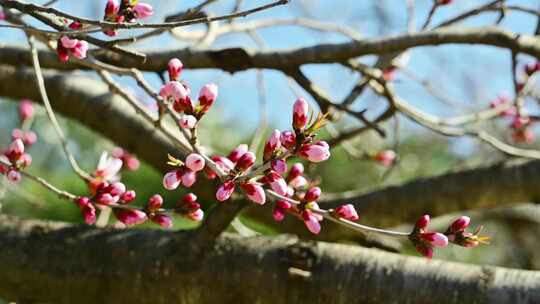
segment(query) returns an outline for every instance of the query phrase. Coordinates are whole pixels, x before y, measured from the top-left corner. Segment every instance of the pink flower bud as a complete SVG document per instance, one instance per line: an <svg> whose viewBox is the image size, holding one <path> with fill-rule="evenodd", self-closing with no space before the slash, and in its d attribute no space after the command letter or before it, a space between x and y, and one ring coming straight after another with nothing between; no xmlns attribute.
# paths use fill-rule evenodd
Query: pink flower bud
<svg viewBox="0 0 540 304"><path fill-rule="evenodd" d="M461 216L452 223L449 230L453 233L464 230L469 226L470 222L470 217L466 216Z"/></svg>
<svg viewBox="0 0 540 304"><path fill-rule="evenodd" d="M204 214L203 210L199 209L191 213L187 214L187 217L192 220L197 222L202 220L204 216Z"/></svg>
<svg viewBox="0 0 540 304"><path fill-rule="evenodd" d="M228 200L231 196L235 189L235 187L234 182L230 181L226 181L219 187L216 193L216 199L221 202Z"/></svg>
<svg viewBox="0 0 540 304"><path fill-rule="evenodd" d="M120 182L115 182L109 186L108 191L112 196L117 196L122 195L125 191L126 193L126 188L124 184Z"/></svg>
<svg viewBox="0 0 540 304"><path fill-rule="evenodd" d="M298 98L294 104L293 107L293 127L298 130L302 129L306 126L308 118L308 104L304 99L300 98Z"/></svg>
<svg viewBox="0 0 540 304"><path fill-rule="evenodd" d="M156 214L150 218L152 222L153 222L159 225L164 228L171 228L173 225L172 218L167 215L163 214Z"/></svg>
<svg viewBox="0 0 540 304"><path fill-rule="evenodd" d="M121 199L124 203L128 203L134 200L135 200L136 196L136 192L133 190L129 190L122 194Z"/></svg>
<svg viewBox="0 0 540 304"><path fill-rule="evenodd" d="M288 186L286 182L282 177L281 175L274 171L269 171L271 172L267 173L265 177L265 181L269 184L273 191L274 191L280 195L284 195L283 196L287 195L288 190Z"/></svg>
<svg viewBox="0 0 540 304"><path fill-rule="evenodd" d="M289 171L288 179L292 179L298 176L299 176L303 175L304 171L304 167L302 163L295 163L292 167L290 173Z"/></svg>
<svg viewBox="0 0 540 304"><path fill-rule="evenodd" d="M168 100L171 98L175 101L183 100L187 98L188 97L188 93L186 89L180 82L176 81L170 81L161 88L160 92L160 96L166 100Z"/></svg>
<svg viewBox="0 0 540 304"><path fill-rule="evenodd" d="M201 90L199 94L199 104L200 102L202 112L204 113L208 112L218 95L218 89L217 85L216 85L212 83L205 85Z"/></svg>
<svg viewBox="0 0 540 304"><path fill-rule="evenodd" d="M196 172L188 169L184 171L181 177L182 180L182 184L187 188L191 187L196 181Z"/></svg>
<svg viewBox="0 0 540 304"><path fill-rule="evenodd" d="M305 186L309 183L308 182L303 176L298 176L289 181L289 185L293 188L297 189Z"/></svg>
<svg viewBox="0 0 540 304"><path fill-rule="evenodd" d="M273 212L273 216L275 221L282 221L284 218L286 211L292 207L292 204L284 200L277 200L274 207Z"/></svg>
<svg viewBox="0 0 540 304"><path fill-rule="evenodd" d="M12 155L17 158L21 156L24 152L25 151L25 147L23 141L20 139L15 139L10 145L7 150L8 157L10 157Z"/></svg>
<svg viewBox="0 0 540 304"><path fill-rule="evenodd" d="M58 41L57 48L57 54L61 62L66 62L69 60L69 56L68 49L67 49L64 47L62 45L60 41Z"/></svg>
<svg viewBox="0 0 540 304"><path fill-rule="evenodd" d="M376 154L374 158L379 164L386 166L391 166L394 162L396 158L396 154L394 151L390 150L384 150L386 151L381 151Z"/></svg>
<svg viewBox="0 0 540 304"><path fill-rule="evenodd" d="M306 145L303 145L300 150L300 156L312 162L321 162L327 160L330 156L330 152L328 148L323 145L319 144L310 144Z"/></svg>
<svg viewBox="0 0 540 304"><path fill-rule="evenodd" d="M20 118L22 121L26 120L30 118L34 115L35 111L32 101L31 101L27 99L23 99L19 104L19 105L18 109Z"/></svg>
<svg viewBox="0 0 540 304"><path fill-rule="evenodd" d="M30 154L26 153L25 153L20 157L19 162L22 167L25 168L31 165L32 161L32 158Z"/></svg>
<svg viewBox="0 0 540 304"><path fill-rule="evenodd" d="M108 0L105 10L105 16L113 16L118 14L120 7L119 3L115 0Z"/></svg>
<svg viewBox="0 0 540 304"><path fill-rule="evenodd" d="M37 136L35 132L31 131L29 131L24 133L22 139L24 143L24 144L29 146L35 144L37 140Z"/></svg>
<svg viewBox="0 0 540 304"><path fill-rule="evenodd" d="M180 79L180 75L183 69L183 63L177 58L172 58L168 63L168 70L170 81L177 81Z"/></svg>
<svg viewBox="0 0 540 304"><path fill-rule="evenodd" d="M279 130L274 130L268 139L265 145L264 150L264 154L263 158L265 162L266 161L268 160L272 157L274 152L281 147L281 145L280 138L281 134Z"/></svg>
<svg viewBox="0 0 540 304"><path fill-rule="evenodd" d="M304 201L309 202L313 202L318 200L320 196L322 191L321 190L319 187L313 187L307 191L304 197Z"/></svg>
<svg viewBox="0 0 540 304"><path fill-rule="evenodd" d="M24 135L23 131L17 128L15 128L14 130L13 128L11 135L12 141L16 140L17 139L23 139L23 133Z"/></svg>
<svg viewBox="0 0 540 304"><path fill-rule="evenodd" d="M420 237L425 241L429 243L430 245L438 247L446 247L448 244L448 239L444 234L435 232L426 232L428 233L424 233L420 234Z"/></svg>
<svg viewBox="0 0 540 304"><path fill-rule="evenodd" d="M195 172L201 171L204 167L205 166L205 162L204 158L200 155L196 153L191 153L193 154L188 155L186 159L186 166L190 169Z"/></svg>
<svg viewBox="0 0 540 304"><path fill-rule="evenodd" d="M248 183L241 185L242 190L244 191L249 199L258 204L262 205L266 202L266 198L264 190L260 185L253 183Z"/></svg>
<svg viewBox="0 0 540 304"><path fill-rule="evenodd" d="M197 202L197 197L196 195L192 193L189 193L187 194L183 197L182 201L186 203L193 203Z"/></svg>
<svg viewBox="0 0 540 304"><path fill-rule="evenodd" d="M150 197L146 206L147 209L153 211L155 211L161 208L163 204L163 199L161 195L157 194L156 194L151 197Z"/></svg>
<svg viewBox="0 0 540 304"><path fill-rule="evenodd" d="M115 199L114 198L111 194L107 193L101 193L103 194L99 194L96 198L98 203L104 205L109 205L115 203Z"/></svg>
<svg viewBox="0 0 540 304"><path fill-rule="evenodd" d="M256 157L254 153L249 151L248 151L239 159L236 165L236 168L239 170L244 171L248 169L255 163Z"/></svg>
<svg viewBox="0 0 540 304"><path fill-rule="evenodd" d="M126 151L123 151L125 150L119 147L117 147L112 150L111 155L116 158L122 159L126 154Z"/></svg>
<svg viewBox="0 0 540 304"><path fill-rule="evenodd" d="M95 207L91 204L89 199L85 197L80 197L77 201L78 206L86 224L91 225L95 223L96 219L96 211Z"/></svg>
<svg viewBox="0 0 540 304"><path fill-rule="evenodd" d="M135 209L114 209L114 213L115 213L117 219L126 225L129 226L140 224L144 223L147 219L147 216L145 212Z"/></svg>
<svg viewBox="0 0 540 304"><path fill-rule="evenodd" d="M229 154L228 159L234 163L238 162L238 161L248 150L248 145L244 144L241 144L237 147Z"/></svg>
<svg viewBox="0 0 540 304"><path fill-rule="evenodd" d="M174 170L169 172L164 175L163 182L164 188L168 190L172 190L177 189L181 182L181 179L178 170Z"/></svg>
<svg viewBox="0 0 540 304"><path fill-rule="evenodd" d="M346 205L341 205L336 208L335 211L335 215L341 218L343 218L349 220L355 221L359 219L357 212L352 204L344 204Z"/></svg>
<svg viewBox="0 0 540 304"><path fill-rule="evenodd" d="M184 115L179 121L180 124L182 128L189 129L193 129L197 123L197 118L192 115Z"/></svg>
<svg viewBox="0 0 540 304"><path fill-rule="evenodd" d="M21 179L22 178L20 172L16 170L12 169L8 170L8 171L6 175L7 179L7 180L13 183L18 183Z"/></svg>
<svg viewBox="0 0 540 304"><path fill-rule="evenodd" d="M272 170L273 170L280 174L283 174L287 172L287 162L281 159L276 159L271 162L271 166Z"/></svg>
<svg viewBox="0 0 540 304"><path fill-rule="evenodd" d="M79 59L83 59L87 57L88 45L88 43L87 42L83 40L79 40L76 45L73 49L71 49L73 56Z"/></svg>
<svg viewBox="0 0 540 304"><path fill-rule="evenodd" d="M141 19L146 18L152 15L153 13L153 9L151 5L144 3L138 3L134 6L133 10L135 13L137 18Z"/></svg>
<svg viewBox="0 0 540 304"><path fill-rule="evenodd" d="M302 212L302 217L306 226L311 233L315 234L319 234L320 230L321 230L321 226L318 219L311 211L307 210L306 210Z"/></svg>
<svg viewBox="0 0 540 304"><path fill-rule="evenodd" d="M420 229L424 229L429 225L430 221L430 216L428 215L424 215L418 219L415 225L416 228Z"/></svg>
<svg viewBox="0 0 540 304"><path fill-rule="evenodd" d="M135 157L131 155L129 155L124 157L123 162L127 170L132 171L136 171L140 167L140 163L138 159Z"/></svg>
<svg viewBox="0 0 540 304"><path fill-rule="evenodd" d="M220 169L228 173L230 171L234 168L234 163L228 158L221 156L213 156L212 159Z"/></svg>

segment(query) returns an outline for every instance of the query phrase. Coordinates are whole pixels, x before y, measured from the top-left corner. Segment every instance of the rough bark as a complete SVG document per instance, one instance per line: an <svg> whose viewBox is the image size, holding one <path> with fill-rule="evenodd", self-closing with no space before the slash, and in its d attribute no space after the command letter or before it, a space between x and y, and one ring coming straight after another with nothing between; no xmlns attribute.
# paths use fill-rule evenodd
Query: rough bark
<svg viewBox="0 0 540 304"><path fill-rule="evenodd" d="M85 226L71 226L1 217L0 225L0 295L14 301L66 303L278 303L418 303L490 303L538 303L540 299L540 272L523 271L486 266L477 266L402 256L353 246L300 241L291 236L242 238L226 235L219 238L213 247L200 254L190 232L177 233L155 230L121 230L97 229Z"/></svg>
<svg viewBox="0 0 540 304"><path fill-rule="evenodd" d="M185 66L191 69L210 68L216 68L231 72L255 68L283 70L297 67L305 64L338 63L356 57L368 55L378 55L395 52L403 51L410 48L422 46L435 46L445 44L468 44L492 46L510 49L514 51L524 53L540 59L540 39L533 37L510 32L496 28L442 28L436 30L379 38L374 38L337 44L323 44L295 49L260 51L243 48L234 48L211 50L180 49L176 50L145 52L147 56L147 61L143 63L110 52L97 56L101 60L121 67L134 67L144 71L164 71L170 58L176 57L181 58ZM0 50L0 63L9 64L31 64L30 56L25 48L13 46L2 46ZM60 70L77 68L72 64L61 63L53 52L48 51L40 53L40 60L44 68L52 68Z"/></svg>

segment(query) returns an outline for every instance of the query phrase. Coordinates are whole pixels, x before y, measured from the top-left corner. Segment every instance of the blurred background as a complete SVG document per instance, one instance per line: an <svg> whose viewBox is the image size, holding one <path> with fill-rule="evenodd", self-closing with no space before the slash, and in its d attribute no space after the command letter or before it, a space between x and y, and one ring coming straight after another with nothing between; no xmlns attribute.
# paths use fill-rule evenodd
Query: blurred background
<svg viewBox="0 0 540 304"><path fill-rule="evenodd" d="M320 165L309 167L311 176L320 178L323 191L368 190L419 178L492 163L505 159L502 154L470 138L447 138L424 129L400 117L383 124L390 136L383 140L374 133L368 133L347 142L347 146L368 153L390 148L398 151L400 159L398 165L390 170L371 161L353 158L342 146L333 150L333 158ZM404 68L398 70L394 81L397 93L413 105L438 116L447 117L487 108L490 102L502 93L512 97L511 57L507 50L481 46L449 46L415 48L409 51L409 60ZM217 83L221 92L214 109L201 125L200 136L203 145L211 146L216 152L225 154L240 143L249 143L265 115L268 124L264 132L268 135L274 128L287 129L290 124L290 109L297 95L303 96L316 106L298 86L276 71L248 71L231 74L216 70L190 70L188 65L182 76L195 93L207 82ZM239 23L262 19L282 19L307 18L326 22L353 29L362 39L405 33L412 12L415 29L420 29L432 4L432 0L388 0L368 1L346 0L293 0L290 4L234 21ZM540 269L540 253L535 249L540 238L540 217L520 218L520 213L502 212L476 212L472 223L482 223L486 234L492 236L492 244L472 250L451 248L437 252L436 258L527 269ZM350 37L337 32L314 30L292 25L283 25L258 30L256 38L243 32L219 36L210 46L164 35L134 45L143 50L156 50L155 46L165 49L208 47L221 48L237 46L265 49L280 49L349 41ZM4 183L1 212L27 218L37 218L82 223L79 211L32 182L25 181L16 186ZM41 108L32 127L38 134L39 142L30 149L35 158L29 172L52 181L56 185L77 194L86 194L86 186L72 174L52 129ZM61 123L69 138L69 144L85 170L93 170L102 151L110 151L115 147L112 143L73 121L62 119ZM309 78L323 88L336 100L342 100L359 79L340 65L312 65L303 70ZM166 192L161 184L162 175L143 163L138 171L124 174L123 179L129 188L136 189L138 197L144 198L160 192L165 198L166 204L173 206L183 192ZM54 6L79 16L100 19L106 1L72 1L60 0ZM7 143L12 129L18 126L17 104L0 98L0 143ZM537 17L517 12L509 12L499 26L515 32L531 34L536 29ZM197 5L200 1L144 0L154 6L155 14L147 21L158 22L168 15ZM440 8L431 23L435 24L488 1L455 0L453 4ZM242 1L219 0L204 9L215 16L231 12L239 2L243 10L269 2L256 0ZM384 104L378 96L368 91L355 103L355 109L368 109L367 116L372 119L384 110ZM512 142L508 119L486 123L491 132L508 143ZM25 35L14 30L1 28L0 43L26 45ZM485 13L459 25L463 26L479 26L494 25L499 13ZM247 218L241 218L247 226L262 233L276 233L273 229ZM119 79L151 107L151 100L131 82ZM536 10L540 5L540 1L519 0L506 2ZM355 120L346 119L332 128L349 129L358 124ZM181 29L180 35L205 30L205 24ZM194 223L175 218L175 227L192 228ZM157 74L146 75L156 89L161 83ZM532 58L521 56L517 58L521 66L533 62ZM536 103L528 103L527 111L532 114L539 112ZM377 57L366 56L361 59L365 64L373 64ZM539 210L534 205L522 205L527 210ZM540 148L538 141L524 146ZM321 138L330 138L328 131L322 131ZM405 248L405 254L415 254L411 248ZM415 4L408 12L407 2ZM97 78L92 73L78 72ZM151 224L144 227L158 229Z"/></svg>

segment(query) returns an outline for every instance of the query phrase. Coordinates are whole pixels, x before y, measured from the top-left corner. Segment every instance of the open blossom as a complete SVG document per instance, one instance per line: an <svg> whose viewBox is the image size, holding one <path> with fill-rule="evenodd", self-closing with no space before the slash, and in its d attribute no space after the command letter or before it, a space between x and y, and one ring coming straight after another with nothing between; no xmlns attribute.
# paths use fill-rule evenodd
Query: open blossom
<svg viewBox="0 0 540 304"><path fill-rule="evenodd" d="M345 219L355 221L359 219L359 217L356 210L352 204L344 204L346 205L341 205L336 208L334 212L335 216Z"/></svg>
<svg viewBox="0 0 540 304"><path fill-rule="evenodd" d="M217 85L211 83L204 86L203 87L200 91L199 96L199 102L201 107L201 111L204 113L208 112L214 102L217 98L218 94L218 89Z"/></svg>
<svg viewBox="0 0 540 304"><path fill-rule="evenodd" d="M97 168L94 172L94 176L98 177L104 180L118 180L118 174L122 167L123 163L120 159L113 157L109 157L108 153L103 151L98 162Z"/></svg>
<svg viewBox="0 0 540 304"><path fill-rule="evenodd" d="M152 15L153 13L153 8L151 5L144 3L137 3L133 8L137 18L141 19L146 18Z"/></svg>
<svg viewBox="0 0 540 304"><path fill-rule="evenodd" d="M216 193L216 199L221 202L228 200L231 196L234 191L235 191L235 187L234 182L230 181L226 181L219 187Z"/></svg>
<svg viewBox="0 0 540 304"><path fill-rule="evenodd" d="M197 172L202 170L205 166L205 162L204 158L200 155L196 153L191 153L193 154L188 155L186 159L186 166L193 171Z"/></svg>
<svg viewBox="0 0 540 304"><path fill-rule="evenodd" d="M265 145L264 150L264 154L263 158L265 162L266 161L272 158L273 154L281 147L280 137L281 135L280 131L276 129L272 133L268 139Z"/></svg>
<svg viewBox="0 0 540 304"><path fill-rule="evenodd" d="M78 59L82 59L86 58L86 54L88 49L88 43L83 40L73 39L66 36L62 36L58 41L57 50L58 55L61 61L66 62L69 58L69 54L71 54Z"/></svg>
<svg viewBox="0 0 540 304"><path fill-rule="evenodd" d="M394 162L396 158L396 153L392 150L385 150L377 153L374 157L375 161L376 161L380 164L386 166L391 166Z"/></svg>
<svg viewBox="0 0 540 304"><path fill-rule="evenodd" d="M197 118L192 115L184 115L179 121L180 124L182 128L189 129L193 129L197 123Z"/></svg>
<svg viewBox="0 0 540 304"><path fill-rule="evenodd" d="M330 153L328 145L323 140L314 144L306 144L301 147L299 155L304 158L312 162L321 162L326 160L330 157Z"/></svg>
<svg viewBox="0 0 540 304"><path fill-rule="evenodd" d="M242 191L243 190L249 199L254 202L261 205L265 203L266 202L266 198L264 190L259 184L253 183L247 183L242 185L241 184Z"/></svg>
<svg viewBox="0 0 540 304"><path fill-rule="evenodd" d="M168 61L168 72L170 81L178 81L180 78L181 73L183 69L183 64L178 58L174 58Z"/></svg>
<svg viewBox="0 0 540 304"><path fill-rule="evenodd" d="M294 104L293 107L293 125L295 129L302 129L306 126L308 118L308 102L301 98L298 98Z"/></svg>
<svg viewBox="0 0 540 304"><path fill-rule="evenodd" d="M34 116L35 110L32 101L28 99L23 99L19 104L18 110L21 121L24 121Z"/></svg>
<svg viewBox="0 0 540 304"><path fill-rule="evenodd" d="M114 209L114 213L117 219L121 222L128 226L130 226L144 223L148 218L145 212L135 209Z"/></svg>

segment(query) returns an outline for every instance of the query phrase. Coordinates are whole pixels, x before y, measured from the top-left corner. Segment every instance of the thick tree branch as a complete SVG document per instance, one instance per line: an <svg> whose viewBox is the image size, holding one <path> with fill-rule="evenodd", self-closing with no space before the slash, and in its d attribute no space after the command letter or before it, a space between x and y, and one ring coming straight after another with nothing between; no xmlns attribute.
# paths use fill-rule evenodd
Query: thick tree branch
<svg viewBox="0 0 540 304"><path fill-rule="evenodd" d="M25 221L3 217L0 221L0 257L2 264L0 274L0 295L14 301L41 301L59 303L93 303L97 302L132 303L299 303L394 303L406 299L411 303L490 303L535 303L540 301L540 273L486 266L477 266L407 257L352 246L299 241L291 236L242 238L226 235L219 238L213 248L200 255L190 233L177 234L158 230L107 230L81 226L74 227L36 221Z"/></svg>
<svg viewBox="0 0 540 304"><path fill-rule="evenodd" d="M460 44L487 45L510 49L516 52L528 54L540 60L540 39L533 37L510 32L496 28L443 28L435 30L413 33L381 38L375 38L338 44L324 44L289 50L259 51L241 48L232 48L217 50L206 50L184 49L166 51L146 52L148 60L144 63L109 52L97 57L101 60L122 67L133 67L143 71L165 71L169 59L175 57L181 58L185 66L192 69L209 68L216 68L232 72L255 68L284 70L297 67L305 64L326 63L339 63L355 57L403 51L410 48L422 46L433 46L447 44ZM31 64L29 54L24 48L13 46L2 46L0 50L0 63L15 64ZM57 58L56 54L50 52L40 54L40 61L43 67L63 70L67 69L82 68L72 64L61 63Z"/></svg>

